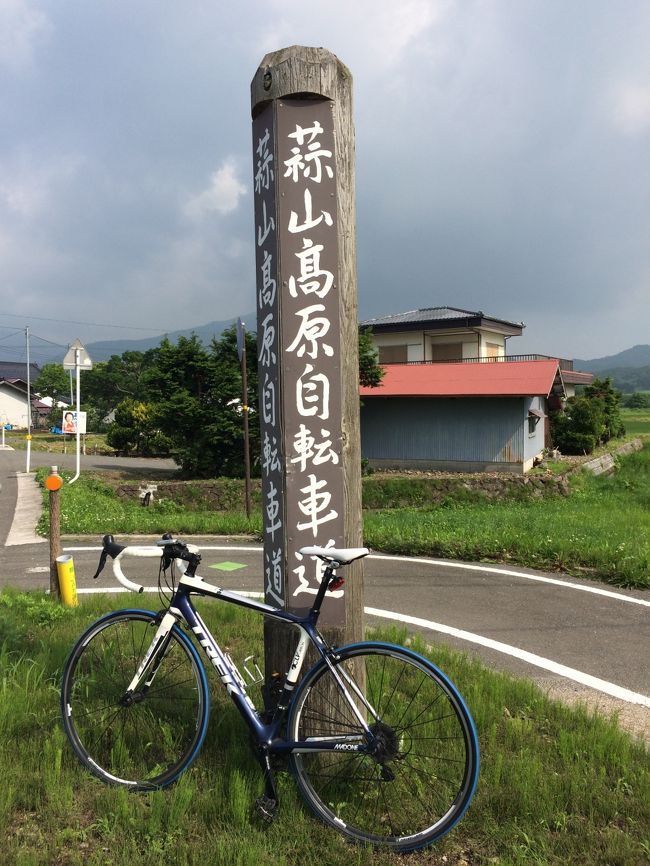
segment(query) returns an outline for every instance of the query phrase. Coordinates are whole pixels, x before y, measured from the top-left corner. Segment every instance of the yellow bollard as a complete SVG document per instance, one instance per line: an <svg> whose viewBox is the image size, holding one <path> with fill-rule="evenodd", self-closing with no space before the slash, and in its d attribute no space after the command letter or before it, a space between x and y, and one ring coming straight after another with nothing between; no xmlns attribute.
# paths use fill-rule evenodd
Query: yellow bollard
<svg viewBox="0 0 650 866"><path fill-rule="evenodd" d="M76 582L73 558L71 555L63 555L56 558L56 562L60 593L61 598L64 604L73 607L78 605L78 599L76 591Z"/></svg>

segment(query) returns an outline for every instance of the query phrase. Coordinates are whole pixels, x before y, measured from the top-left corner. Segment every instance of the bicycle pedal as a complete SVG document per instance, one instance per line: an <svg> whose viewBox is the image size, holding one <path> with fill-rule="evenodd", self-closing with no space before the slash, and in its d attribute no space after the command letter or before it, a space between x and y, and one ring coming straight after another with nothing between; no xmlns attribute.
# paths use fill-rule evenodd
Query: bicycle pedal
<svg viewBox="0 0 650 866"><path fill-rule="evenodd" d="M278 803L276 800L265 795L264 795L256 799L255 803L255 807L259 815L266 824L271 824L277 815Z"/></svg>

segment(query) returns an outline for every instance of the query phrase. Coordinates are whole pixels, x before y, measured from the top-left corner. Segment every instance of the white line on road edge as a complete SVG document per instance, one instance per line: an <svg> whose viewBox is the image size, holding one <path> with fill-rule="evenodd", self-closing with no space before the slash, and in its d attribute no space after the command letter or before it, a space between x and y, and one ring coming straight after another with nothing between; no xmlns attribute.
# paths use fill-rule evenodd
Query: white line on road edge
<svg viewBox="0 0 650 866"><path fill-rule="evenodd" d="M379 609L366 607L364 611L368 615L397 621L449 635L491 649L527 662L533 665L577 682L627 702L650 707L650 697L643 695L529 652L479 635L420 618Z"/></svg>
<svg viewBox="0 0 650 866"><path fill-rule="evenodd" d="M617 600L650 607L650 601L600 588L578 584L571 582L518 571L486 566L438 560L385 555L372 554L367 558L371 559L404 562L470 570L515 577L551 584L565 588L577 590L603 596Z"/></svg>
<svg viewBox="0 0 650 866"><path fill-rule="evenodd" d="M476 571L521 578L554 585L567 589L572 589L602 596L624 602L650 607L650 600L625 595L613 591L533 574L494 567L440 560L376 554L369 554L368 559L402 562ZM219 546L203 545L200 549L204 551L225 551L262 552L262 546L235 546L231 545ZM79 547L67 546L63 549L67 552L84 551L101 551L102 547Z"/></svg>

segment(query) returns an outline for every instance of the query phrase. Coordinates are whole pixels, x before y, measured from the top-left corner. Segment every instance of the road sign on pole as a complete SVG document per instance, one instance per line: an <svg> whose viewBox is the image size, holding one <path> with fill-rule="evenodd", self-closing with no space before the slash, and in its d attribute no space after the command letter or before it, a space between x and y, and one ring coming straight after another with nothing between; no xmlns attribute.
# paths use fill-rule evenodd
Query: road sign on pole
<svg viewBox="0 0 650 866"><path fill-rule="evenodd" d="M80 373L81 369L89 370L92 369L92 361L82 343L78 339L69 345L68 351L65 356L63 362L64 369L74 369L76 374L76 475L67 483L71 484L75 482L80 474L81 432L81 425L79 422L81 416L80 407Z"/></svg>
<svg viewBox="0 0 650 866"><path fill-rule="evenodd" d="M64 369L74 370L78 367L85 370L92 370L92 361L82 343L78 339L70 344L63 361L63 365Z"/></svg>

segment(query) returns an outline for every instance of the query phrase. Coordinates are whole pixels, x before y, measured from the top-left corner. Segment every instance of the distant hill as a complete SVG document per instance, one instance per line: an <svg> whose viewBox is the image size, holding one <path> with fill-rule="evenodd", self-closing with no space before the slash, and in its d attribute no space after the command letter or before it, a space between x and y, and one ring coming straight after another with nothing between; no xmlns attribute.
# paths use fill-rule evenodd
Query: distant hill
<svg viewBox="0 0 650 866"><path fill-rule="evenodd" d="M597 358L589 360L584 360L574 359L574 368L596 373L606 369L650 366L650 345L647 344L643 345L640 344L614 355Z"/></svg>
<svg viewBox="0 0 650 866"><path fill-rule="evenodd" d="M650 345L638 345L614 355L588 360L574 359L574 369L595 373L599 378L611 377L614 386L624 392L645 391L650 390Z"/></svg>
<svg viewBox="0 0 650 866"><path fill-rule="evenodd" d="M209 345L213 337L219 337L223 332L237 321L237 317L221 321L217 321L187 329L164 333L154 337L132 340L122 339L96 342L88 344L86 348L93 361L105 361L113 355L120 355L127 351L146 351L159 345L163 337L167 337L172 343L176 343L179 337L190 337L194 333L204 345ZM256 318L255 313L251 313L241 317L248 330L256 330Z"/></svg>

